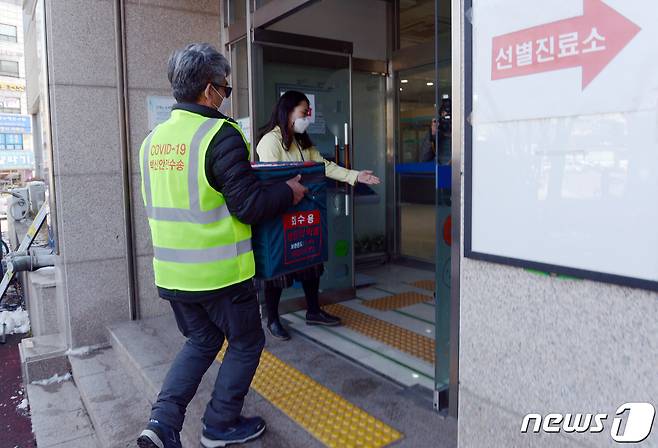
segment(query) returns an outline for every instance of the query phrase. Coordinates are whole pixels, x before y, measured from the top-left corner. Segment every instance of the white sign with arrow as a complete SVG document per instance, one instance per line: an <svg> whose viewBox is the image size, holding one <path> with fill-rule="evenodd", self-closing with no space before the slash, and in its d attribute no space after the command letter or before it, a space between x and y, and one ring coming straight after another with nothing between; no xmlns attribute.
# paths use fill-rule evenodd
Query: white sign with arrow
<svg viewBox="0 0 658 448"><path fill-rule="evenodd" d="M652 108L656 106L658 83L658 67L653 63L658 57L658 9L655 2L650 0L625 1L621 0L560 0L547 2L540 0L475 0L474 17L474 119L481 123L485 122L639 110Z"/></svg>
<svg viewBox="0 0 658 448"><path fill-rule="evenodd" d="M472 146L467 177L471 190L467 205L466 255L570 275L658 290L658 76L658 4L652 0L473 0L473 77Z"/></svg>

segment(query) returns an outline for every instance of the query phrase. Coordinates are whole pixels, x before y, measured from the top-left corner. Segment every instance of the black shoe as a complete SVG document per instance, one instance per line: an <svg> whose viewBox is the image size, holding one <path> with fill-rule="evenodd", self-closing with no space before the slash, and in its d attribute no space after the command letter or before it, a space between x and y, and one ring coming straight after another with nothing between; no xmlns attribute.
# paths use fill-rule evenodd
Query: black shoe
<svg viewBox="0 0 658 448"><path fill-rule="evenodd" d="M316 313L311 313L307 312L306 317L306 324L309 325L336 326L341 326L342 322L340 318L332 315L320 309L320 312Z"/></svg>
<svg viewBox="0 0 658 448"><path fill-rule="evenodd" d="M140 435L137 441L138 448L182 448L179 434L176 430L153 419L151 419L146 428Z"/></svg>
<svg viewBox="0 0 658 448"><path fill-rule="evenodd" d="M255 439L262 435L266 428L265 421L259 417L247 418L243 417L239 417L235 424L224 430L218 430L209 428L204 425L201 441L202 448L214 448L225 447L234 444L241 444Z"/></svg>
<svg viewBox="0 0 658 448"><path fill-rule="evenodd" d="M276 320L268 324L267 327L272 337L279 340L286 341L290 339L290 335L283 326L280 321Z"/></svg>

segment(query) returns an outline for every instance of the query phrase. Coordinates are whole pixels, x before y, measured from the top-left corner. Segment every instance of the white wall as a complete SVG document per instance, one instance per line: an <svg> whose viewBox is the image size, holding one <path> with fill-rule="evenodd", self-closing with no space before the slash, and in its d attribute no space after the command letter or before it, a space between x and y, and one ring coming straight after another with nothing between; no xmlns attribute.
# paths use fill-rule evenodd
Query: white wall
<svg viewBox="0 0 658 448"><path fill-rule="evenodd" d="M605 447L622 446L613 442L610 432L617 408L626 402L648 402L658 406L658 292L584 280L564 279L535 274L526 270L461 257L459 367L459 447ZM523 434L520 430L523 418L527 413L609 414L601 434L575 434ZM525 193L522 189L508 189L504 192L508 201L519 204ZM654 422L654 429L648 439L633 447L658 447L658 431ZM496 116L517 112L518 108L507 107L497 112ZM492 225L485 219L479 223L492 232ZM484 16L478 20L488 19L496 24L495 16ZM656 200L642 206L656 207ZM462 196L462 224L464 216L464 204ZM597 124L606 127L604 120Z"/></svg>
<svg viewBox="0 0 658 448"><path fill-rule="evenodd" d="M617 407L627 402L649 402L658 405L658 323L658 293L586 281L556 279L537 275L520 269L462 258L461 297L459 434L460 447L500 447L504 446L545 447L598 447L615 446L610 436L611 423ZM519 429L526 413L552 413L608 413L611 417L602 434L521 434ZM658 432L655 427L651 437L637 447L658 447Z"/></svg>

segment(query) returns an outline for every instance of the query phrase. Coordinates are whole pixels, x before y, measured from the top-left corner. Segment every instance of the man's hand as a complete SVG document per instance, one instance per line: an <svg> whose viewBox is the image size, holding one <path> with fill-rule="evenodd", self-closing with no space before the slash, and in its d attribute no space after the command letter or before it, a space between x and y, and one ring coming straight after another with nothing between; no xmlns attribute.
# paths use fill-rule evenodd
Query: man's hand
<svg viewBox="0 0 658 448"><path fill-rule="evenodd" d="M301 180L301 175L297 175L296 177L289 180L286 183L291 189L293 193L293 204L296 205L302 200L304 196L308 191L308 189L302 185L299 181Z"/></svg>

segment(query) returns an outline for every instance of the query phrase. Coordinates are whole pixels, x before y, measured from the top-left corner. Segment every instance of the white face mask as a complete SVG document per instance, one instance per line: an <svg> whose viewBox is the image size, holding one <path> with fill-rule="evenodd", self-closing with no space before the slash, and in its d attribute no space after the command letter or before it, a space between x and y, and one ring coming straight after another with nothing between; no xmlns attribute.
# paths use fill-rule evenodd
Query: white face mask
<svg viewBox="0 0 658 448"><path fill-rule="evenodd" d="M230 112L230 102L225 100L223 100L221 104L217 109L220 113L226 116L229 116Z"/></svg>
<svg viewBox="0 0 658 448"><path fill-rule="evenodd" d="M303 117L305 118L299 118L295 119L293 126L293 129L295 133L303 134L308 128L310 124L310 121L308 117Z"/></svg>
<svg viewBox="0 0 658 448"><path fill-rule="evenodd" d="M211 86L215 91L222 99L220 105L216 106L213 105L217 111L221 113L226 116L228 116L230 105L217 89L211 84Z"/></svg>

